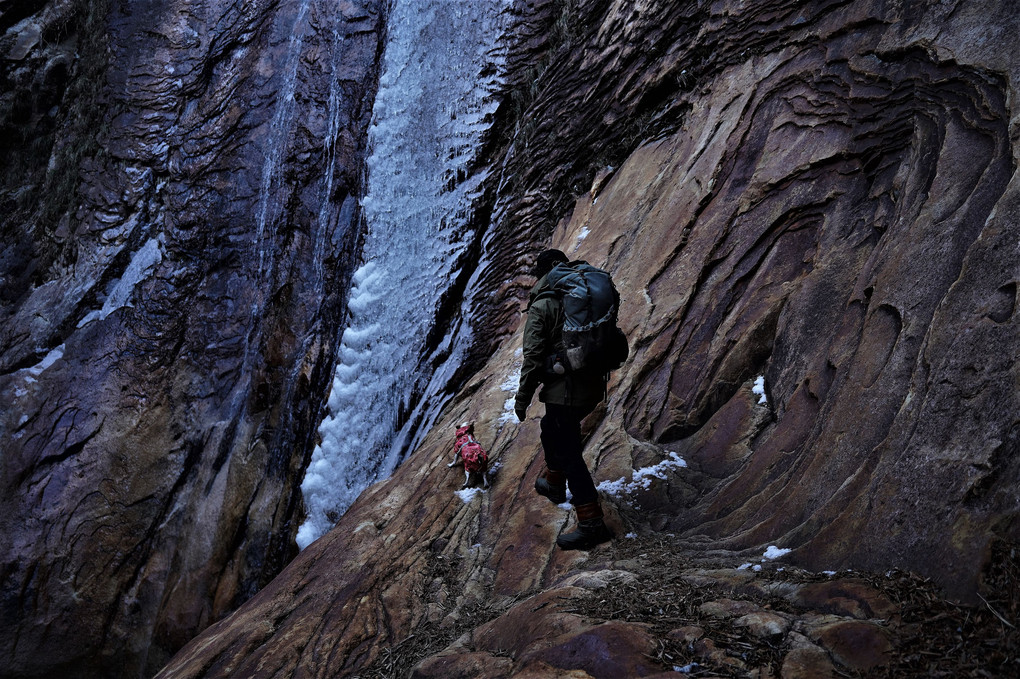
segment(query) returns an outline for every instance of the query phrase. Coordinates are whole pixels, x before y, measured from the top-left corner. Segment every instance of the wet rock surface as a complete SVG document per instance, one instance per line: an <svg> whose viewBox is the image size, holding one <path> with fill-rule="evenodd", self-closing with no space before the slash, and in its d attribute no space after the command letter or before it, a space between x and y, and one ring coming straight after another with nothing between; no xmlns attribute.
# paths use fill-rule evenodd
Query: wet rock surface
<svg viewBox="0 0 1020 679"><path fill-rule="evenodd" d="M503 180L469 300L482 333L472 375L420 445L392 478L369 489L332 532L306 550L265 591L187 647L163 672L164 677L216 676L229 667L256 676L317 670L359 676L469 674L484 666L487 676L599 676L596 669L548 649L600 648L595 627L618 620L625 654L659 643L657 672L690 665L733 676L822 676L847 672L952 673L987 667L1008 676L1016 635L990 609L1012 620L1016 597L996 599L972 628L936 591L980 605L988 594L989 554L1016 542L1015 365L1009 356L1016 339L1015 293L1016 115L1009 105L1020 72L1013 57L981 44L985 30L1017 35L1006 3L953 4L922 12L882 3L593 3L585 7L527 3L507 116L505 145L491 151ZM588 556L556 551L554 537L572 526L569 514L532 494L540 468L537 409L519 426L506 406L515 386L522 302L532 253L549 244L612 271L623 296L621 324L631 340L632 359L611 381L609 401L586 421L587 457L603 487L608 523L618 535L673 534L660 571L639 551L589 565L627 543L625 538ZM469 420L499 466L492 491L462 498L443 464L454 426ZM934 579L935 586L905 575L896 596L857 577L783 576L762 554L770 544L790 549L783 563L818 570L902 568ZM627 592L600 609L542 599L580 571L577 588L604 569L632 572L644 587L615 584L591 592ZM527 642L478 636L482 629L520 636L522 624L534 629ZM669 580L671 589L648 604L644 592L666 592L648 577ZM707 615L701 607L734 607L729 615ZM249 634L263 620L273 620L272 631ZM998 640L990 656L982 635ZM658 469L638 482L634 470ZM931 597L916 605L905 594Z"/></svg>
<svg viewBox="0 0 1020 679"><path fill-rule="evenodd" d="M0 665L5 676L150 676L191 637L262 588L293 555L300 500L299 483L328 384L350 271L357 255L363 152L385 17L382 2L204 2L89 3L63 1L0 3L3 155L0 329L0 433L0 575L4 624L0 637Z"/></svg>
<svg viewBox="0 0 1020 679"><path fill-rule="evenodd" d="M328 99L323 88L274 109L293 31L273 4L223 10L213 33L191 35L186 11L111 16L109 155L84 164L81 213L52 234L54 273L11 297L3 325L0 394L20 405L4 414L4 618L26 621L3 644L21 672L35 671L34 658L68 664L82 652L62 644L72 620L100 619L80 644L155 669L165 653L261 587L247 603L189 643L161 672L160 677L273 676L653 676L680 672L738 676L960 676L977 671L1014 677L1017 654L1017 347L1018 62L1011 50L1020 32L1011 3L736 2L711 3L523 2L510 89L486 158L497 168L487 194L493 218L466 301L478 339L460 377L463 387L395 475L367 490L331 532L305 549L268 585L293 532L299 441L323 391L343 285L306 264L318 244L345 240L358 211L338 193L332 231L309 230L318 123L288 137L286 180L240 158L249 146L271 150L276 115L297 118ZM607 520L619 539L588 554L557 552L555 537L573 526L569 513L535 496L541 405L519 426L507 406L519 367L521 312L532 255L549 244L612 271L623 297L621 324L631 341L632 359L611 381L609 401L586 421L587 458L603 488ZM490 492L456 495L461 479L446 467L455 424L470 420L498 466ZM381 20L374 9L341 3L352 59L349 100L361 103ZM155 78L173 44L203 45L189 78ZM335 154L356 162L363 109L355 110ZM137 61L122 45L157 24L162 37ZM252 76L238 92L217 89L235 81L233 68ZM776 563L762 555L770 544L793 550ZM320 63L309 53L296 63L300 75ZM33 42L20 27L5 50ZM344 261L326 261L324 269L343 279ZM141 270L138 292L117 287ZM357 195L357 176L343 174L349 195Z"/></svg>

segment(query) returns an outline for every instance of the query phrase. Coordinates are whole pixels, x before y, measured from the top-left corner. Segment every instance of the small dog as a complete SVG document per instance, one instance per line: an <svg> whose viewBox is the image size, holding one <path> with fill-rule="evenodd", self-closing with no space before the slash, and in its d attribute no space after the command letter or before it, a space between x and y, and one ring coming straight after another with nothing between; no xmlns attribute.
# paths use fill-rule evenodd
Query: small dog
<svg viewBox="0 0 1020 679"><path fill-rule="evenodd" d="M465 480L462 489L478 487L480 480L483 488L487 489L491 486L488 471L488 454L474 437L473 423L464 423L456 429L456 441L454 447L454 459L447 467L453 467L460 464L465 468Z"/></svg>

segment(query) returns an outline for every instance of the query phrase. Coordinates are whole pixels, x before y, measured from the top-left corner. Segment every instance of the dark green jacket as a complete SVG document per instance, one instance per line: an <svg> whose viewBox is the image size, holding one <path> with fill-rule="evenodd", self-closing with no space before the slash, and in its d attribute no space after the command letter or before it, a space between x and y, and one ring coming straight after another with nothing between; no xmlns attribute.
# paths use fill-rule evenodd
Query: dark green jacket
<svg viewBox="0 0 1020 679"><path fill-rule="evenodd" d="M541 277L531 290L523 339L523 363L519 388L516 397L517 406L529 406L538 387L543 387L538 397L541 402L590 408L602 401L606 392L606 380L603 374L586 371L569 372L563 376L547 371L547 358L553 354L557 347L562 348L563 307L561 301L555 296L541 294L552 290L545 277Z"/></svg>

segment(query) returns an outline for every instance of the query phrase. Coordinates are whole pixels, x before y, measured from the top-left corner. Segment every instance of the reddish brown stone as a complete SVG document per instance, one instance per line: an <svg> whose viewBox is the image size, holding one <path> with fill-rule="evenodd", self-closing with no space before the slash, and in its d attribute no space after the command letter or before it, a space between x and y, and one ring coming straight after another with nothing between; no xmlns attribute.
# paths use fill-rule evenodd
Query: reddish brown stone
<svg viewBox="0 0 1020 679"><path fill-rule="evenodd" d="M720 618L727 618L741 616L762 611L756 603L748 601L723 598L701 604L699 611L704 615Z"/></svg>
<svg viewBox="0 0 1020 679"><path fill-rule="evenodd" d="M860 621L839 621L812 629L810 633L811 638L829 651L837 662L854 670L865 671L887 664L893 649L888 633L881 627L872 623Z"/></svg>
<svg viewBox="0 0 1020 679"><path fill-rule="evenodd" d="M782 679L827 679L837 676L831 660L825 651L800 634L793 633L790 635L791 643L790 648L784 657L780 674Z"/></svg>
<svg viewBox="0 0 1020 679"><path fill-rule="evenodd" d="M696 641L704 636L704 631L701 627L695 626L685 626L670 631L667 635L667 638L689 644Z"/></svg>
<svg viewBox="0 0 1020 679"><path fill-rule="evenodd" d="M830 613L862 619L875 618L887 619L894 615L898 609L886 596L863 581L851 579L836 579L831 581L805 584L787 597L791 603L825 613Z"/></svg>
<svg viewBox="0 0 1020 679"><path fill-rule="evenodd" d="M718 647L712 639L705 637L694 642L693 649L694 653L706 663L721 665L725 665L739 669L745 669L746 665L738 658L731 656L723 649Z"/></svg>
<svg viewBox="0 0 1020 679"><path fill-rule="evenodd" d="M778 614L765 611L757 611L742 616L733 621L733 627L746 628L748 632L757 637L764 638L778 637L786 634L790 627L790 620Z"/></svg>
<svg viewBox="0 0 1020 679"><path fill-rule="evenodd" d="M267 584L287 559L300 505L297 487L334 359L345 268L332 251L323 291L311 283L311 218L320 209L327 72L314 49L300 63L299 119L282 184L287 212L270 228L275 278L266 284L252 274L261 149L279 79L294 3L180 2L108 3L96 55L110 54L110 67L97 77L103 125L49 144L77 90L60 88L81 46L70 2L15 3L34 15L4 36L2 123L11 142L0 177L4 220L0 272L0 431L3 446L0 503L5 613L0 649L11 673L51 675L59 668L129 674L155 670L189 636L261 589L246 605L190 643L164 670L164 677L356 673L428 623L451 625L479 607L549 588L599 555L562 553L553 544L568 515L536 496L539 404L523 426L503 419L533 253L550 244L612 271L622 294L620 320L633 348L629 363L613 375L609 402L586 423L587 455L597 480L616 479L677 451L690 461L638 493L615 499L623 524L664 526L707 550L756 550L773 543L796 548L786 559L813 569L902 566L933 577L954 596L970 597L995 531L1017 538L1016 385L1018 190L1014 177L1018 55L1014 4L1000 0L949 3L815 2L715 2L574 3L571 17L546 1L520 3L501 122L485 150L493 164L460 280L472 285L442 308L467 310L443 325L474 329L458 374L467 383L393 477L368 490L337 527ZM382 33L381 2L315 3L306 36L310 44L343 31L347 128L331 142L344 177L332 189L350 200L344 229L356 225L367 97ZM508 642L520 653L536 653L584 636L592 626L549 598L502 619L520 630L478 629L471 639ZM443 464L451 424L471 418L502 466L492 491L465 506ZM53 162L94 140L102 147L81 164L75 211L56 226L34 219L46 206L36 185ZM159 232L166 257L129 305L98 321L77 325L123 274L134 247ZM853 616L896 616L875 594L819 588L804 604ZM790 647L783 674L831 671L826 651L804 643ZM853 633L833 628L829 643L859 665ZM61 346L63 354L41 373L24 372ZM759 403L749 385L764 375L768 403ZM39 178L8 172L34 161ZM18 141L43 147L32 161Z"/></svg>
<svg viewBox="0 0 1020 679"><path fill-rule="evenodd" d="M639 677L654 673L659 667L650 658L655 646L654 641L645 626L630 623L608 622L567 638L556 645L522 656L520 662L524 665L537 660L550 666L564 670L580 670L597 679L613 679L617 677Z"/></svg>

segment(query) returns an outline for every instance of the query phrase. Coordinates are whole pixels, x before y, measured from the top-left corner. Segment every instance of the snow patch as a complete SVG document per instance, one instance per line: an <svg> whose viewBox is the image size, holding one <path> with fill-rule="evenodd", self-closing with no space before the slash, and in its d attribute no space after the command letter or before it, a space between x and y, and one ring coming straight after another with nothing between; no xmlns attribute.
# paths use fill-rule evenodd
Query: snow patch
<svg viewBox="0 0 1020 679"><path fill-rule="evenodd" d="M479 488L468 488L459 490L454 493L456 495L466 504L470 503L474 498L484 492Z"/></svg>
<svg viewBox="0 0 1020 679"><path fill-rule="evenodd" d="M508 423L516 422L516 415L514 411L515 405L515 397L517 389L519 385L522 366L521 364L517 364L512 372L507 377L500 386L500 389L505 392L511 392L515 393L504 401L503 409L498 421L500 429Z"/></svg>
<svg viewBox="0 0 1020 679"><path fill-rule="evenodd" d="M576 251L582 243L590 233L590 229L585 225L579 233L577 237L574 245L571 251Z"/></svg>
<svg viewBox="0 0 1020 679"><path fill-rule="evenodd" d="M764 375L759 375L754 382L752 389L752 393L759 396L758 404L767 404L767 399L765 393Z"/></svg>
<svg viewBox="0 0 1020 679"><path fill-rule="evenodd" d="M651 486L653 479L667 480L669 471L687 467L687 463L676 452L668 452L668 457L655 465L639 469L633 472L632 478L629 482L626 477L622 477L615 481L604 481L597 485L598 490L614 497L619 497L633 493L639 490L648 490Z"/></svg>
<svg viewBox="0 0 1020 679"><path fill-rule="evenodd" d="M766 550L763 555L765 559L773 560L781 557L791 552L793 549L787 549L779 548L771 544Z"/></svg>
<svg viewBox="0 0 1020 679"><path fill-rule="evenodd" d="M155 268L163 261L163 237L161 235L150 239L135 253L120 279L113 281L108 288L107 296L101 309L91 311L78 322L77 327L81 327L95 320L103 320L111 313L120 308L133 306L131 299L136 287L150 276Z"/></svg>
<svg viewBox="0 0 1020 679"><path fill-rule="evenodd" d="M62 344L47 353L41 361L30 367L22 369L16 373L24 378L24 384L30 384L36 382L38 377L58 360L62 358L66 346ZM15 397L20 398L29 393L22 387L15 388ZM38 347L37 351L43 350Z"/></svg>
<svg viewBox="0 0 1020 679"><path fill-rule="evenodd" d="M501 427L516 420L515 407L515 398L512 397L505 400L503 410L498 420L499 425Z"/></svg>

